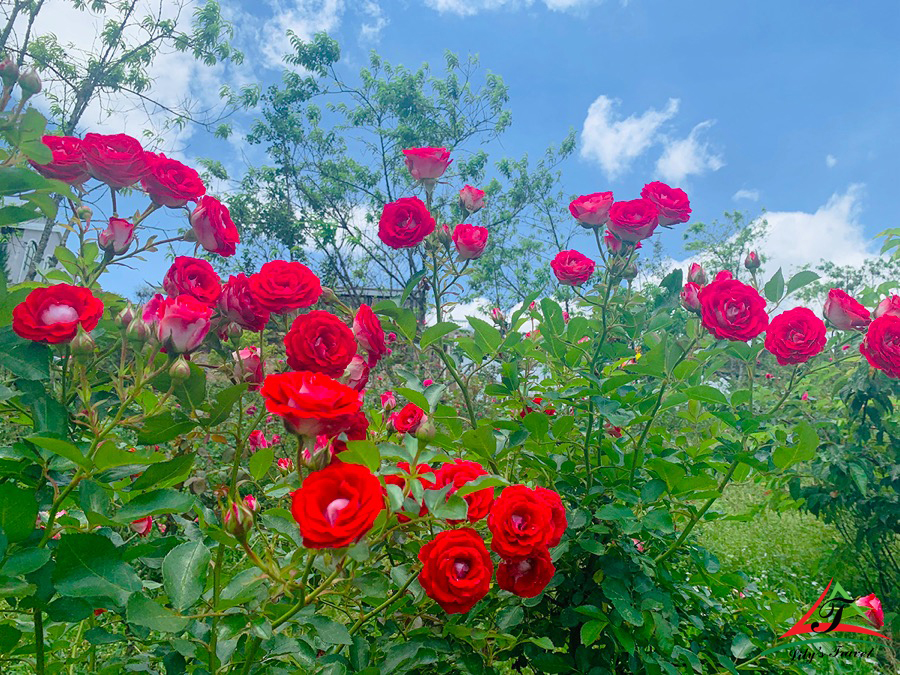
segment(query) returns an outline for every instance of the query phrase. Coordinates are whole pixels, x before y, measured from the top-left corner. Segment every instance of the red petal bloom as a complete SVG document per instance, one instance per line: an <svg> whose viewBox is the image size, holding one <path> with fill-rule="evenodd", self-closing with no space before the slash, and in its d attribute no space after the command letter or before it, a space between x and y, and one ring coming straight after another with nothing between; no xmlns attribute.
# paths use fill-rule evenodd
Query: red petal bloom
<svg viewBox="0 0 900 675"><path fill-rule="evenodd" d="M146 175L141 181L141 185L154 203L172 208L184 207L189 201L196 201L205 194L206 189L197 171L176 160L169 158L162 154L154 155L148 154L148 170Z"/></svg>
<svg viewBox="0 0 900 675"><path fill-rule="evenodd" d="M546 549L555 532L552 521L552 512L548 503L533 490L523 485L514 485L504 489L499 498L495 500L487 517L487 524L492 536L491 549L503 558L514 559L527 557L538 551Z"/></svg>
<svg viewBox="0 0 900 675"><path fill-rule="evenodd" d="M115 189L131 186L146 176L148 171L148 158L139 141L125 134L105 135L90 133L83 138L82 148L88 170L93 177Z"/></svg>
<svg viewBox="0 0 900 675"><path fill-rule="evenodd" d="M309 307L316 303L321 295L322 290L319 278L306 266L298 262L287 262L280 259L263 264L258 273L251 275L249 279L250 289L260 307L274 313L285 313L296 309Z"/></svg>
<svg viewBox="0 0 900 675"><path fill-rule="evenodd" d="M53 286L38 288L31 291L22 303L13 308L13 329L16 334L25 339L52 344L57 344L71 341L77 334L79 325L88 332L94 329L102 316L104 308L102 301L97 298L86 288L64 284L58 284Z"/></svg>
<svg viewBox="0 0 900 675"><path fill-rule="evenodd" d="M716 280L702 288L698 293L701 312L701 322L715 338L735 341L747 341L757 336L766 329L769 319L765 310L766 302L754 288L739 281L731 280Z"/></svg>
<svg viewBox="0 0 900 675"><path fill-rule="evenodd" d="M417 558L424 564L418 579L426 594L433 599L448 613L466 613L487 594L493 572L493 564L483 541L475 530L471 528L441 531L434 539L423 546Z"/></svg>
<svg viewBox="0 0 900 675"><path fill-rule="evenodd" d="M361 406L358 392L321 373L302 371L267 375L260 392L266 402L267 411L282 417L287 428L295 434L314 437L322 434L332 436L350 428Z"/></svg>
<svg viewBox="0 0 900 675"><path fill-rule="evenodd" d="M541 549L524 558L501 562L497 569L497 583L500 588L508 591L520 597L529 598L539 595L553 578L556 570L547 549Z"/></svg>
<svg viewBox="0 0 900 675"><path fill-rule="evenodd" d="M349 327L335 315L321 310L315 310L299 316L294 320L284 339L288 364L294 370L320 372L336 378L341 376L356 354L357 346L353 333Z"/></svg>
<svg viewBox="0 0 900 675"><path fill-rule="evenodd" d="M91 177L86 164L81 140L74 137L44 135L41 141L52 151L52 161L47 164L39 164L29 159L29 162L40 174L47 178L59 180L70 184L81 185Z"/></svg>
<svg viewBox="0 0 900 675"><path fill-rule="evenodd" d="M883 371L890 378L900 378L900 318L891 314L884 314L872 322L865 337L860 345L860 351L873 368Z"/></svg>
<svg viewBox="0 0 900 675"><path fill-rule="evenodd" d="M765 348L775 356L780 365L803 363L823 351L826 341L826 328L824 322L809 309L802 307L798 307L779 314L772 319L766 331Z"/></svg>
<svg viewBox="0 0 900 675"><path fill-rule="evenodd" d="M425 204L416 197L405 197L385 205L379 223L378 237L390 248L398 249L415 247L434 231L436 224Z"/></svg>
<svg viewBox="0 0 900 675"><path fill-rule="evenodd" d="M199 301L210 306L215 305L221 293L221 280L208 261L187 256L178 256L174 261L163 280L163 288L168 295L173 297L184 294L190 295Z"/></svg>
<svg viewBox="0 0 900 675"><path fill-rule="evenodd" d="M452 462L443 464L436 473L436 484L438 488L442 488L449 484L454 485L448 492L448 497L453 494L461 487L488 473L479 463L467 460L457 459ZM494 500L494 488L490 487L468 494L463 497L468 506L467 521L473 523L479 521L487 515ZM447 521L454 524L464 521L451 521Z"/></svg>

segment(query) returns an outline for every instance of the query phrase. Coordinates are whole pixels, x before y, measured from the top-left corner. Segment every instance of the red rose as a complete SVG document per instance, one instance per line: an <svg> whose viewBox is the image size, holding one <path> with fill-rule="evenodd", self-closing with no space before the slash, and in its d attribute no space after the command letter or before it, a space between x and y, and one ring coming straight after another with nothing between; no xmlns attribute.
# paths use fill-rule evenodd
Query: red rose
<svg viewBox="0 0 900 675"><path fill-rule="evenodd" d="M398 462L397 467L403 472L398 474L392 474L384 475L383 478L386 485L395 485L401 488L405 492L407 496L413 495L411 488L407 491L407 484L411 479L410 463L406 462ZM428 464L419 464L415 470L418 475L417 480L421 485L423 490L430 490L435 488L434 482L425 477L428 475L435 475L433 470ZM423 499L420 503L418 514L420 518L428 513L427 508ZM397 514L398 522L405 523L411 521L408 516L401 514Z"/></svg>
<svg viewBox="0 0 900 675"><path fill-rule="evenodd" d="M575 250L568 250L558 253L551 263L551 267L559 282L566 285L579 286L586 282L593 274L595 267L594 261Z"/></svg>
<svg viewBox="0 0 900 675"><path fill-rule="evenodd" d="M702 288L698 294L701 311L701 321L705 328L716 338L737 341L748 341L763 332L768 324L768 316L765 310L766 302L754 288L735 280L717 280Z"/></svg>
<svg viewBox="0 0 900 675"><path fill-rule="evenodd" d="M761 267L761 261L758 255L755 251L750 251L747 255L744 260L744 266L748 271L754 272Z"/></svg>
<svg viewBox="0 0 900 675"><path fill-rule="evenodd" d="M157 335L159 340L168 351L175 353L183 353L192 351L199 347L209 330L211 325L210 319L212 311L208 304L201 302L191 295L183 294L176 297L169 297L164 299L157 309Z"/></svg>
<svg viewBox="0 0 900 675"><path fill-rule="evenodd" d="M70 184L79 185L84 183L90 176L86 163L81 140L74 137L44 135L41 141L52 151L52 161L46 164L39 164L30 159L29 161L33 168L46 178L59 180Z"/></svg>
<svg viewBox="0 0 900 675"><path fill-rule="evenodd" d="M824 314L826 319L836 328L840 330L865 330L871 321L870 313L865 307L841 289L831 289L824 305Z"/></svg>
<svg viewBox="0 0 900 675"><path fill-rule="evenodd" d="M691 213L690 203L687 195L683 190L670 187L664 183L656 181L645 185L641 192L641 197L649 201L656 207L659 217L659 224L665 226L677 223L683 223L689 220Z"/></svg>
<svg viewBox="0 0 900 675"><path fill-rule="evenodd" d="M405 197L385 205L379 223L378 237L390 248L398 249L415 247L434 231L436 224L424 203L416 197Z"/></svg>
<svg viewBox="0 0 900 675"><path fill-rule="evenodd" d="M551 520L553 531L547 545L552 548L558 545L564 532L567 528L567 520L565 508L558 493L552 490L539 486L534 489L537 496L544 500L551 509Z"/></svg>
<svg viewBox="0 0 900 675"><path fill-rule="evenodd" d="M211 306L215 304L221 293L221 280L208 261L187 256L178 256L174 261L163 280L163 290L172 297L184 294L191 295L199 301Z"/></svg>
<svg viewBox="0 0 900 675"><path fill-rule="evenodd" d="M823 321L807 308L798 307L786 311L772 318L766 331L765 348L775 356L780 365L796 364L803 363L823 351L826 341L826 328Z"/></svg>
<svg viewBox="0 0 900 675"><path fill-rule="evenodd" d="M282 417L287 428L295 434L314 437L321 434L335 435L350 427L361 406L359 393L323 374L302 371L267 375L260 392L266 402L267 411Z"/></svg>
<svg viewBox="0 0 900 675"><path fill-rule="evenodd" d="M349 418L347 425L333 440L332 445L336 454L347 450L346 441L363 440L367 439L367 433L370 423L364 412L359 412Z"/></svg>
<svg viewBox="0 0 900 675"><path fill-rule="evenodd" d="M402 434L407 433L414 434L425 419L425 412L419 407L412 403L407 403L400 411L390 414L389 423L397 433Z"/></svg>
<svg viewBox="0 0 900 675"><path fill-rule="evenodd" d="M476 212L484 207L485 193L484 191L469 185L465 185L460 191L459 196L459 201L461 208L471 214Z"/></svg>
<svg viewBox="0 0 900 675"><path fill-rule="evenodd" d="M380 321L368 305L361 305L354 318L353 325L353 333L359 343L368 354L368 366L374 366L387 352L384 332Z"/></svg>
<svg viewBox="0 0 900 675"><path fill-rule="evenodd" d="M590 228L600 226L607 222L610 208L614 201L612 192L599 192L578 197L570 203L569 208L571 214L582 226Z"/></svg>
<svg viewBox="0 0 900 675"><path fill-rule="evenodd" d="M555 532L552 523L552 513L549 504L529 488L523 485L516 485L505 488L494 502L487 517L487 524L492 536L491 549L505 559L516 559L529 556L535 552L547 548L548 542Z"/></svg>
<svg viewBox="0 0 900 675"><path fill-rule="evenodd" d="M421 147L423 148L411 148L403 150L406 165L414 179L418 181L433 181L441 177L452 162L449 151L445 148Z"/></svg>
<svg viewBox="0 0 900 675"><path fill-rule="evenodd" d="M14 308L12 326L15 333L25 339L52 344L70 342L77 334L79 325L88 332L96 327L104 311L104 304L86 288L64 284L58 284L53 286L36 288L29 293L24 300Z"/></svg>
<svg viewBox="0 0 900 675"><path fill-rule="evenodd" d="M694 312L699 314L701 310L699 298L699 293L702 287L698 284L693 282L687 282L684 286L680 296L682 306L689 311Z"/></svg>
<svg viewBox="0 0 900 675"><path fill-rule="evenodd" d="M134 239L135 225L122 218L113 217L109 219L107 228L98 233L98 243L101 249L120 255L127 251Z"/></svg>
<svg viewBox="0 0 900 675"><path fill-rule="evenodd" d="M435 600L448 614L467 612L488 593L493 572L493 564L484 543L476 531L470 527L461 529L441 531L434 539L423 546L418 556L423 565L418 579L427 596Z"/></svg>
<svg viewBox="0 0 900 675"><path fill-rule="evenodd" d="M648 200L643 198L634 200L616 202L610 207L608 228L614 234L624 241L637 242L652 235L659 222L659 216L656 206Z"/></svg>
<svg viewBox="0 0 900 675"><path fill-rule="evenodd" d="M457 459L450 463L444 463L436 473L436 486L441 489L449 484L454 485L447 493L448 497L465 485L488 473L478 462ZM467 520L472 523L479 521L487 515L494 500L494 489L491 487L478 490L463 497L468 506L467 513ZM463 521L448 521L455 524Z"/></svg>
<svg viewBox="0 0 900 675"><path fill-rule="evenodd" d="M385 506L381 483L369 469L361 465L336 462L318 471L312 472L292 495L291 512L299 527L304 547L314 549L333 549L346 547L360 540L371 528L376 519Z"/></svg>
<svg viewBox="0 0 900 675"><path fill-rule="evenodd" d="M335 315L321 310L314 310L295 319L284 338L288 364L293 370L304 371L321 372L336 378L341 376L356 354L357 346L353 333L349 327Z"/></svg>
<svg viewBox="0 0 900 675"><path fill-rule="evenodd" d="M499 587L520 597L527 598L535 597L540 594L555 575L556 570L548 551L542 549L525 558L506 561L501 562L497 569L497 583Z"/></svg>
<svg viewBox="0 0 900 675"><path fill-rule="evenodd" d="M730 270L720 270L714 278L714 281L723 281L732 280L733 276Z"/></svg>
<svg viewBox="0 0 900 675"><path fill-rule="evenodd" d="M880 302L873 313L874 319L886 314L900 317L900 295L893 294Z"/></svg>
<svg viewBox="0 0 900 675"><path fill-rule="evenodd" d="M872 321L860 346L860 351L866 358L872 367L882 371L890 378L900 378L900 317L889 314L885 314Z"/></svg>
<svg viewBox="0 0 900 675"><path fill-rule="evenodd" d="M205 194L206 189L197 171L176 160L169 158L162 154L154 155L147 153L148 170L141 183L144 190L155 204L175 208L184 206L190 201L196 201Z"/></svg>
<svg viewBox="0 0 900 675"><path fill-rule="evenodd" d="M881 629L884 625L884 615L881 600L873 593L855 600L856 605L865 609L865 615L868 621L877 629Z"/></svg>
<svg viewBox="0 0 900 675"><path fill-rule="evenodd" d="M207 251L227 257L234 255L236 251L236 246L240 241L239 233L231 218L228 208L216 198L207 195L200 198L190 217L190 222L197 241Z"/></svg>
<svg viewBox="0 0 900 675"><path fill-rule="evenodd" d="M82 147L87 167L92 176L113 188L118 189L130 186L144 178L148 170L147 158L139 141L125 134L105 135L90 133L83 138Z"/></svg>
<svg viewBox="0 0 900 675"><path fill-rule="evenodd" d="M688 278L688 282L696 283L700 286L707 284L707 276L702 266L697 263L692 263L689 269Z"/></svg>
<svg viewBox="0 0 900 675"><path fill-rule="evenodd" d="M256 297L258 305L264 309L276 313L285 313L296 309L309 307L316 303L321 295L322 290L319 278L306 266L298 262L288 262L281 260L266 262L257 273L250 276L249 281L251 293Z"/></svg>
<svg viewBox="0 0 900 675"><path fill-rule="evenodd" d="M458 224L454 229L452 235L452 240L456 248L460 259L465 260L477 259L483 254L488 240L488 232L487 228L480 226L475 226L468 224Z"/></svg>
<svg viewBox="0 0 900 675"><path fill-rule="evenodd" d="M223 318L251 331L258 332L263 330L268 322L270 313L261 307L250 290L249 279L242 273L230 277L227 283L223 286L218 301L218 307Z"/></svg>

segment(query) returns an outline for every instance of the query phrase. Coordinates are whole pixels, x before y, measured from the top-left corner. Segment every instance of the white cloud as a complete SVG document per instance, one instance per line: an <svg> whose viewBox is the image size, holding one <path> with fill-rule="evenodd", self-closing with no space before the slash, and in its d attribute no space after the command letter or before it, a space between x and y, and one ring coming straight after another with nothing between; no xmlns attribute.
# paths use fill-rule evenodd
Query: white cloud
<svg viewBox="0 0 900 675"><path fill-rule="evenodd" d="M445 312L442 316L442 321L452 321L464 326L467 325L466 316L485 318L489 317L490 309L492 305L488 299L479 297L470 302L457 304L450 308L450 312ZM425 320L427 325L434 325L437 321L436 313L432 310Z"/></svg>
<svg viewBox="0 0 900 675"><path fill-rule="evenodd" d="M623 119L618 118L615 111L620 102L601 94L589 107L583 126L581 136L582 144L580 152L582 157L597 161L610 179L617 177L626 171L634 160L657 141L661 126L676 115L679 107L679 99L669 99L664 110L649 109L639 114L633 114Z"/></svg>
<svg viewBox="0 0 900 675"><path fill-rule="evenodd" d="M828 154L825 159L826 166L829 168L833 168L838 162L837 158L833 154Z"/></svg>
<svg viewBox="0 0 900 675"><path fill-rule="evenodd" d="M752 201L759 201L760 197L760 192L756 189L740 189L733 195L732 199L735 201L745 200Z"/></svg>
<svg viewBox="0 0 900 675"><path fill-rule="evenodd" d="M360 41L369 44L376 42L380 39L381 32L389 23L388 19L385 17L379 4L373 0L365 0L361 6L361 11L367 18L360 28Z"/></svg>
<svg viewBox="0 0 900 675"><path fill-rule="evenodd" d="M259 41L266 64L274 69L284 66L283 60L284 54L293 52L287 32L291 31L304 41L309 40L318 32L334 32L340 24L345 7L344 0L293 0L287 3L280 0L270 0L273 17L266 21L260 30Z"/></svg>
<svg viewBox="0 0 900 675"><path fill-rule="evenodd" d="M702 134L714 124L714 120L708 120L695 125L686 138L674 140L666 140L664 150L656 165L657 171L664 180L676 184L683 182L689 175L701 175L709 171L716 171L724 166L724 161L721 155L715 153L707 141L703 140Z"/></svg>
<svg viewBox="0 0 900 675"><path fill-rule="evenodd" d="M492 11L506 8L514 10L531 7L536 0L425 0L425 5L440 13L454 14L463 17L472 16L484 11ZM542 0L542 4L551 11L576 11L601 2L603 0Z"/></svg>

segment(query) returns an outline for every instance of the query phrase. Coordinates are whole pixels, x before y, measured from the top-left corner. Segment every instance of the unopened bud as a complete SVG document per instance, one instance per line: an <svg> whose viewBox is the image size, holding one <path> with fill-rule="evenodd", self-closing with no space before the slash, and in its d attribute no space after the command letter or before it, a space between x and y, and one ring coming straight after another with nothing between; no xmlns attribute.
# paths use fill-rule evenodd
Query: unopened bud
<svg viewBox="0 0 900 675"><path fill-rule="evenodd" d="M635 279L638 273L638 269L636 263L632 262L624 269L622 273L622 277L628 281Z"/></svg>
<svg viewBox="0 0 900 675"><path fill-rule="evenodd" d="M436 429L434 423L429 416L425 415L415 432L416 439L425 440L434 440L436 433Z"/></svg>
<svg viewBox="0 0 900 675"><path fill-rule="evenodd" d="M756 270L761 266L761 262L756 252L752 251L749 252L744 261L744 265L746 269L752 272Z"/></svg>
<svg viewBox="0 0 900 675"><path fill-rule="evenodd" d="M291 473L294 469L294 462L289 458L280 458L276 461L276 465L279 471L285 474Z"/></svg>
<svg viewBox="0 0 900 675"><path fill-rule="evenodd" d="M700 264L696 263L692 263L689 270L687 281L697 284L701 286L706 285L707 281L707 277L706 273Z"/></svg>
<svg viewBox="0 0 900 675"><path fill-rule="evenodd" d="M186 380L190 377L191 373L189 364L183 356L179 356L169 368L169 374L172 379L180 381Z"/></svg>
<svg viewBox="0 0 900 675"><path fill-rule="evenodd" d="M128 338L140 342L147 342L151 336L151 328L144 320L136 316L128 325L126 334Z"/></svg>
<svg viewBox="0 0 900 675"><path fill-rule="evenodd" d="M93 212L89 206L82 204L76 208L75 213L78 218L83 221L89 224L92 218Z"/></svg>
<svg viewBox="0 0 900 675"><path fill-rule="evenodd" d="M136 316L136 313L131 303L128 303L125 308L118 313L115 319L116 324L127 329Z"/></svg>
<svg viewBox="0 0 900 675"><path fill-rule="evenodd" d="M298 452L298 463L313 471L317 471L323 469L330 464L333 458L333 445L331 440L324 436L319 436L314 439L304 435L302 438L301 448Z"/></svg>
<svg viewBox="0 0 900 675"><path fill-rule="evenodd" d="M320 297L320 301L326 304L331 304L336 303L338 299L336 295L332 289L328 287L322 287L322 293Z"/></svg>
<svg viewBox="0 0 900 675"><path fill-rule="evenodd" d="M42 88L42 82L37 72L32 67L19 74L18 82L25 98L32 96L40 92Z"/></svg>
<svg viewBox="0 0 900 675"><path fill-rule="evenodd" d="M491 317L494 323L500 325L504 323L506 319L504 314L501 309L495 307L491 311Z"/></svg>
<svg viewBox="0 0 900 675"><path fill-rule="evenodd" d="M441 228L438 235L438 239L443 246L447 247L451 246L452 242L452 235L449 226L445 224Z"/></svg>
<svg viewBox="0 0 900 675"><path fill-rule="evenodd" d="M193 228L189 229L183 234L182 239L183 241L192 243L197 241L196 234Z"/></svg>
<svg viewBox="0 0 900 675"><path fill-rule="evenodd" d="M15 61L9 58L5 58L0 64L0 79L5 87L12 87L17 81L19 74L19 68Z"/></svg>
<svg viewBox="0 0 900 675"><path fill-rule="evenodd" d="M241 337L243 330L237 323L232 322L228 324L226 331L229 338L236 339Z"/></svg>
<svg viewBox="0 0 900 675"><path fill-rule="evenodd" d="M83 356L92 354L95 347L95 343L92 337L83 328L79 326L78 332L70 344L71 352L75 355L79 355Z"/></svg>
<svg viewBox="0 0 900 675"><path fill-rule="evenodd" d="M244 539L249 531L253 528L255 519L255 514L258 509L258 503L252 495L247 495L243 500L231 503L224 513L223 519L223 523L225 531L240 540Z"/></svg>

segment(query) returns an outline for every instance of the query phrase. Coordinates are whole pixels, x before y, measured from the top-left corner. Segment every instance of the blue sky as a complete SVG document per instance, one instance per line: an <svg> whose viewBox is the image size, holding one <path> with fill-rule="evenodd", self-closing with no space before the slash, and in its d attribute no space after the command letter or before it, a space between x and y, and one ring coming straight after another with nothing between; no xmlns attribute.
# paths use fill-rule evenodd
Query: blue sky
<svg viewBox="0 0 900 675"><path fill-rule="evenodd" d="M660 178L689 192L696 219L709 220L737 207L752 216L767 208L771 232L764 249L772 258L772 270L829 257L843 263L858 263L876 250L871 238L878 230L896 226L895 158L900 154L900 50L895 31L900 22L900 3L809 0L741 2L635 0L331 0L222 0L224 12L235 20L236 40L247 56L244 66L211 69L170 59L159 65L159 87L174 97L190 94L209 101L223 82L277 81L287 27L304 37L325 29L341 43L344 72L356 72L372 47L389 61L414 67L425 61L439 66L444 50L479 54L483 68L502 75L509 88L513 125L501 140L503 154L537 156L573 129L578 133L578 151L563 167L564 188L574 194L612 189L620 199L634 198L645 182ZM240 173L241 133L226 146L190 129L171 140L176 157L216 157ZM680 235L665 232L666 252L681 262ZM119 121L132 134L146 121L132 114ZM57 29L74 31L73 22L57 13ZM237 117L237 129L245 128L249 118Z"/></svg>

